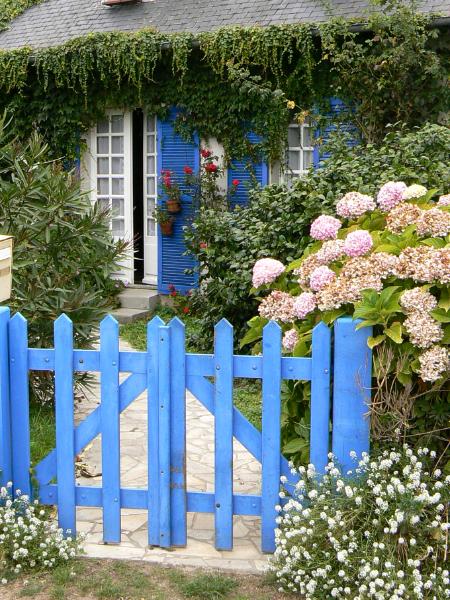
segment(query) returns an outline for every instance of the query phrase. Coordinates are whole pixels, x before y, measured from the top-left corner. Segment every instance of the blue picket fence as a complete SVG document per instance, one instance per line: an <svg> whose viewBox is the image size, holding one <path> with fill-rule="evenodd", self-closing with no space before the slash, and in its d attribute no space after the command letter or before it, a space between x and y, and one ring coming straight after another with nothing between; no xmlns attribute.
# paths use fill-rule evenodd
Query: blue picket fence
<svg viewBox="0 0 450 600"><path fill-rule="evenodd" d="M215 326L214 354L186 353L184 324L176 317L166 324L157 316L147 324L147 352L119 351L119 326L109 315L100 323L100 350L78 350L73 348L73 327L69 318L63 314L54 322L54 349L28 348L27 322L19 313L10 318L9 309L2 307L0 311L0 475L2 484L12 480L14 489L37 496L43 504L57 505L59 526L76 533L76 506L102 507L103 513L103 539L107 544L121 541L121 508L148 510L148 544L167 548L187 545L187 512L205 512L215 514L215 544L217 549L231 550L233 545L233 515L261 516L261 548L266 552L274 551L275 507L279 502L280 476L285 475L290 483L296 483L286 459L280 452L281 385L283 380L311 381L310 461L322 472L330 449L344 466L350 468L348 453L368 450L369 440L367 406L370 399L371 355L367 345L370 328L356 330L354 321L344 317L336 321L332 345L332 331L322 323L314 327L311 358L284 357L281 350L281 329L272 321L263 330L262 355L233 355L233 327L224 319ZM215 418L215 493L186 490L186 389L190 391ZM148 485L144 488L122 488L120 478L120 415L143 391L147 391L148 429ZM55 378L56 447L31 470L30 454L29 393L29 371L51 371ZM262 465L261 495L237 494L233 489L233 438L237 439ZM73 377L76 372L100 372L101 404L76 427L74 422ZM258 431L233 405L233 383L236 378L262 379L262 431ZM77 485L74 462L76 455L100 433L102 448L102 486ZM121 372L129 375L122 381L118 378ZM330 413L333 430L330 437Z"/></svg>

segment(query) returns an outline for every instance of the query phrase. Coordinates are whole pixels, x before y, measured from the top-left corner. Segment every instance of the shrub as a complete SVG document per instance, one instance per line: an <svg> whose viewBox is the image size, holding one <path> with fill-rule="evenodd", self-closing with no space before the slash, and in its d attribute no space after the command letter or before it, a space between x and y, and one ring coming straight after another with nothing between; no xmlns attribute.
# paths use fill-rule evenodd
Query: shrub
<svg viewBox="0 0 450 600"><path fill-rule="evenodd" d="M126 248L125 242L114 242L110 233L106 213L90 203L89 197L81 191L75 172L65 172L60 163L48 161L47 148L36 135L23 145L11 138L6 127L0 125L0 233L14 235L12 298L9 303L12 309L20 312L28 319L30 347L51 347L53 343L53 319L65 311L74 323L75 344L79 347L88 347L95 338L99 321L115 304L122 285L110 278ZM50 378L42 374L33 376L33 391L42 401L46 399Z"/></svg>
<svg viewBox="0 0 450 600"><path fill-rule="evenodd" d="M393 131L387 134L380 146L370 144L349 148L344 137L338 135L325 146L330 155L320 168L295 181L291 189L276 184L251 192L249 206L228 212L204 210L199 213L193 227L185 231L189 250L198 258L200 287L192 297L193 306L203 316L205 333L211 331L215 323L223 317L229 318L240 335L246 322L254 313L257 305L255 299L250 295L252 266L257 259L270 256L288 263L310 243L309 226L312 219L322 213L332 213L337 199L348 190L355 189L366 194L373 194L379 185L393 179L401 179L409 183L419 183L429 188L439 188L444 192L450 185L450 172L448 168L448 157L450 153L450 133L446 127L428 124L411 131Z"/></svg>
<svg viewBox="0 0 450 600"><path fill-rule="evenodd" d="M48 513L35 502L31 502L28 497L17 492L17 496L12 498L7 487L0 487L0 563L2 567L2 583L7 583L8 574L19 574L33 569L38 570L52 568L75 557L81 551L81 539L68 537L64 538L63 532L53 521L48 519Z"/></svg>
<svg viewBox="0 0 450 600"><path fill-rule="evenodd" d="M276 545L274 568L282 590L300 593L307 600L330 598L397 600L401 598L442 600L449 597L448 548L448 503L450 499L450 476L443 478L439 470L429 471L425 465L430 454L427 448L417 450L417 455L406 446L399 450L384 451L382 455L371 460L367 454L357 463L353 478L343 474L332 460L328 465L327 473L320 479L311 465L299 469L301 479L287 502L277 518Z"/></svg>
<svg viewBox="0 0 450 600"><path fill-rule="evenodd" d="M338 200L336 210L339 218L323 214L313 221L310 232L315 239L299 259L295 260L279 275L281 269L273 270L269 276L265 261L256 261L252 277L263 295L259 307L259 315L250 321L251 326L242 343L253 343L258 339L268 319L278 320L284 331L283 345L286 351L302 357L310 352L312 328L321 320L330 325L338 316L349 315L363 320L357 327L373 326L373 336L369 338L369 346L374 349L374 389L372 405L372 436L377 441L392 440L400 429L400 435L419 437L424 434L434 449L445 450L450 404L447 387L449 378L450 308L449 284L450 280L450 195L442 196L437 203L432 200L436 190L427 191L423 185L415 184L408 187L404 182L389 182L379 188L376 205L372 196L351 191ZM291 384L285 405L283 423L284 452L295 454L306 447L307 428L298 429L299 425L309 414L309 390L308 386ZM262 272L266 282L260 285Z"/></svg>

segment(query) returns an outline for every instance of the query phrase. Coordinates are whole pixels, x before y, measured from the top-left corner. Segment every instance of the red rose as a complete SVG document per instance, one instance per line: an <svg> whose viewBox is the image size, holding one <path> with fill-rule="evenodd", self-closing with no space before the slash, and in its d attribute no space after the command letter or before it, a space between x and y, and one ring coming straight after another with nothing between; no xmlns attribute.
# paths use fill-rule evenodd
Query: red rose
<svg viewBox="0 0 450 600"><path fill-rule="evenodd" d="M189 313L189 309L186 305L184 308L183 306L183 312L184 314L188 314Z"/></svg>
<svg viewBox="0 0 450 600"><path fill-rule="evenodd" d="M206 149L202 149L201 152L201 156L204 158L209 158L211 155L212 154L210 150Z"/></svg>
<svg viewBox="0 0 450 600"><path fill-rule="evenodd" d="M205 169L208 173L209 172L213 173L217 171L217 165L214 163L208 163L205 165Z"/></svg>
<svg viewBox="0 0 450 600"><path fill-rule="evenodd" d="M208 246L206 242L200 242L199 247L202 249L206 249Z"/></svg>
<svg viewBox="0 0 450 600"><path fill-rule="evenodd" d="M237 179L233 179L232 181L232 185L234 186L238 186L240 183L241 182Z"/></svg>
<svg viewBox="0 0 450 600"><path fill-rule="evenodd" d="M189 175L193 174L193 170L192 168L188 166L184 166L183 171L184 169L184 173Z"/></svg>
<svg viewBox="0 0 450 600"><path fill-rule="evenodd" d="M163 179L163 183L168 187L172 186L171 185L171 181L170 177L166 176Z"/></svg>
<svg viewBox="0 0 450 600"><path fill-rule="evenodd" d="M162 169L161 171L161 175L164 176L164 175L166 176L170 176L170 170L166 169Z"/></svg>
<svg viewBox="0 0 450 600"><path fill-rule="evenodd" d="M170 296L175 297L177 296L177 294L176 290L174 290L170 292Z"/></svg>

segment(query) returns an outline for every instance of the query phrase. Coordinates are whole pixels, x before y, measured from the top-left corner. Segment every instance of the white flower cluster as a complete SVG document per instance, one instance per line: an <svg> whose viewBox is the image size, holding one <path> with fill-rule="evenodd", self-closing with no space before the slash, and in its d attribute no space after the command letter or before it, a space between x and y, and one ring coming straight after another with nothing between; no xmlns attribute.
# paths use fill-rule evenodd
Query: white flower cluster
<svg viewBox="0 0 450 600"><path fill-rule="evenodd" d="M69 537L64 537L63 532L55 523L48 519L48 514L36 501L32 502L26 495L22 495L18 489L15 499L11 496L10 491L11 485L0 488L0 564L2 573L10 572L17 574L32 569L49 569L60 563L74 558L81 548L81 539L76 539ZM1 581L4 585L8 581L4 576Z"/></svg>
<svg viewBox="0 0 450 600"><path fill-rule="evenodd" d="M430 474L425 465L435 454L424 448L415 453L405 445L401 451L385 451L376 459L364 454L353 473L343 476L331 457L324 477L317 476L312 465L292 471L299 474L301 478L294 491L280 492L282 497L290 496L283 508L279 505L278 527L276 531L276 549L273 565L281 590L301 594L305 600L332 598L391 600L421 599L440 600L450 597L450 580L446 560L449 529L448 510L450 495L450 476L444 478L437 468Z"/></svg>

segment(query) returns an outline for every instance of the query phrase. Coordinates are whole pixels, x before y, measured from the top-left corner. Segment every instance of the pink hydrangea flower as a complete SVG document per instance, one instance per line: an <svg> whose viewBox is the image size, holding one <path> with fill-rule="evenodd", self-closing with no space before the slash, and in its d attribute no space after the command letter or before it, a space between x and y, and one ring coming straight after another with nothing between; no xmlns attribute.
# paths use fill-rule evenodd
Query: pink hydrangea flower
<svg viewBox="0 0 450 600"><path fill-rule="evenodd" d="M327 266L323 265L318 267L311 273L309 281L310 286L313 291L318 291L336 279L336 274Z"/></svg>
<svg viewBox="0 0 450 600"><path fill-rule="evenodd" d="M253 286L257 288L264 284L272 283L280 274L284 272L285 266L278 260L270 258L264 258L257 261L256 262L253 268L253 276L252 280Z"/></svg>
<svg viewBox="0 0 450 600"><path fill-rule="evenodd" d="M365 230L356 230L348 234L344 241L344 250L346 255L350 257L356 257L361 256L365 254L371 249L373 245L373 241L371 236L369 232Z"/></svg>
<svg viewBox="0 0 450 600"><path fill-rule="evenodd" d="M450 206L450 194L448 194L440 196L437 204L440 206Z"/></svg>
<svg viewBox="0 0 450 600"><path fill-rule="evenodd" d="M295 328L288 330L284 335L282 340L282 344L285 349L291 353L294 349L299 340L299 335Z"/></svg>
<svg viewBox="0 0 450 600"><path fill-rule="evenodd" d="M317 303L315 295L309 292L304 292L294 299L293 308L293 314L298 318L302 319L308 314L314 311Z"/></svg>
<svg viewBox="0 0 450 600"><path fill-rule="evenodd" d="M313 221L311 225L310 232L311 237L317 240L326 240L335 239L338 231L341 227L341 222L334 217L327 215L321 215Z"/></svg>
<svg viewBox="0 0 450 600"><path fill-rule="evenodd" d="M317 260L324 264L327 264L336 260L340 259L344 254L343 246L344 244L343 240L339 239L331 240L324 242L321 248L316 254Z"/></svg>
<svg viewBox="0 0 450 600"><path fill-rule="evenodd" d="M373 197L353 191L346 194L339 200L336 206L336 211L339 216L346 218L357 218L366 212L374 210L376 207Z"/></svg>
<svg viewBox="0 0 450 600"><path fill-rule="evenodd" d="M380 209L386 212L390 211L396 205L403 201L403 194L407 188L406 184L403 182L394 182L390 181L383 185L380 189L377 196L377 201Z"/></svg>

